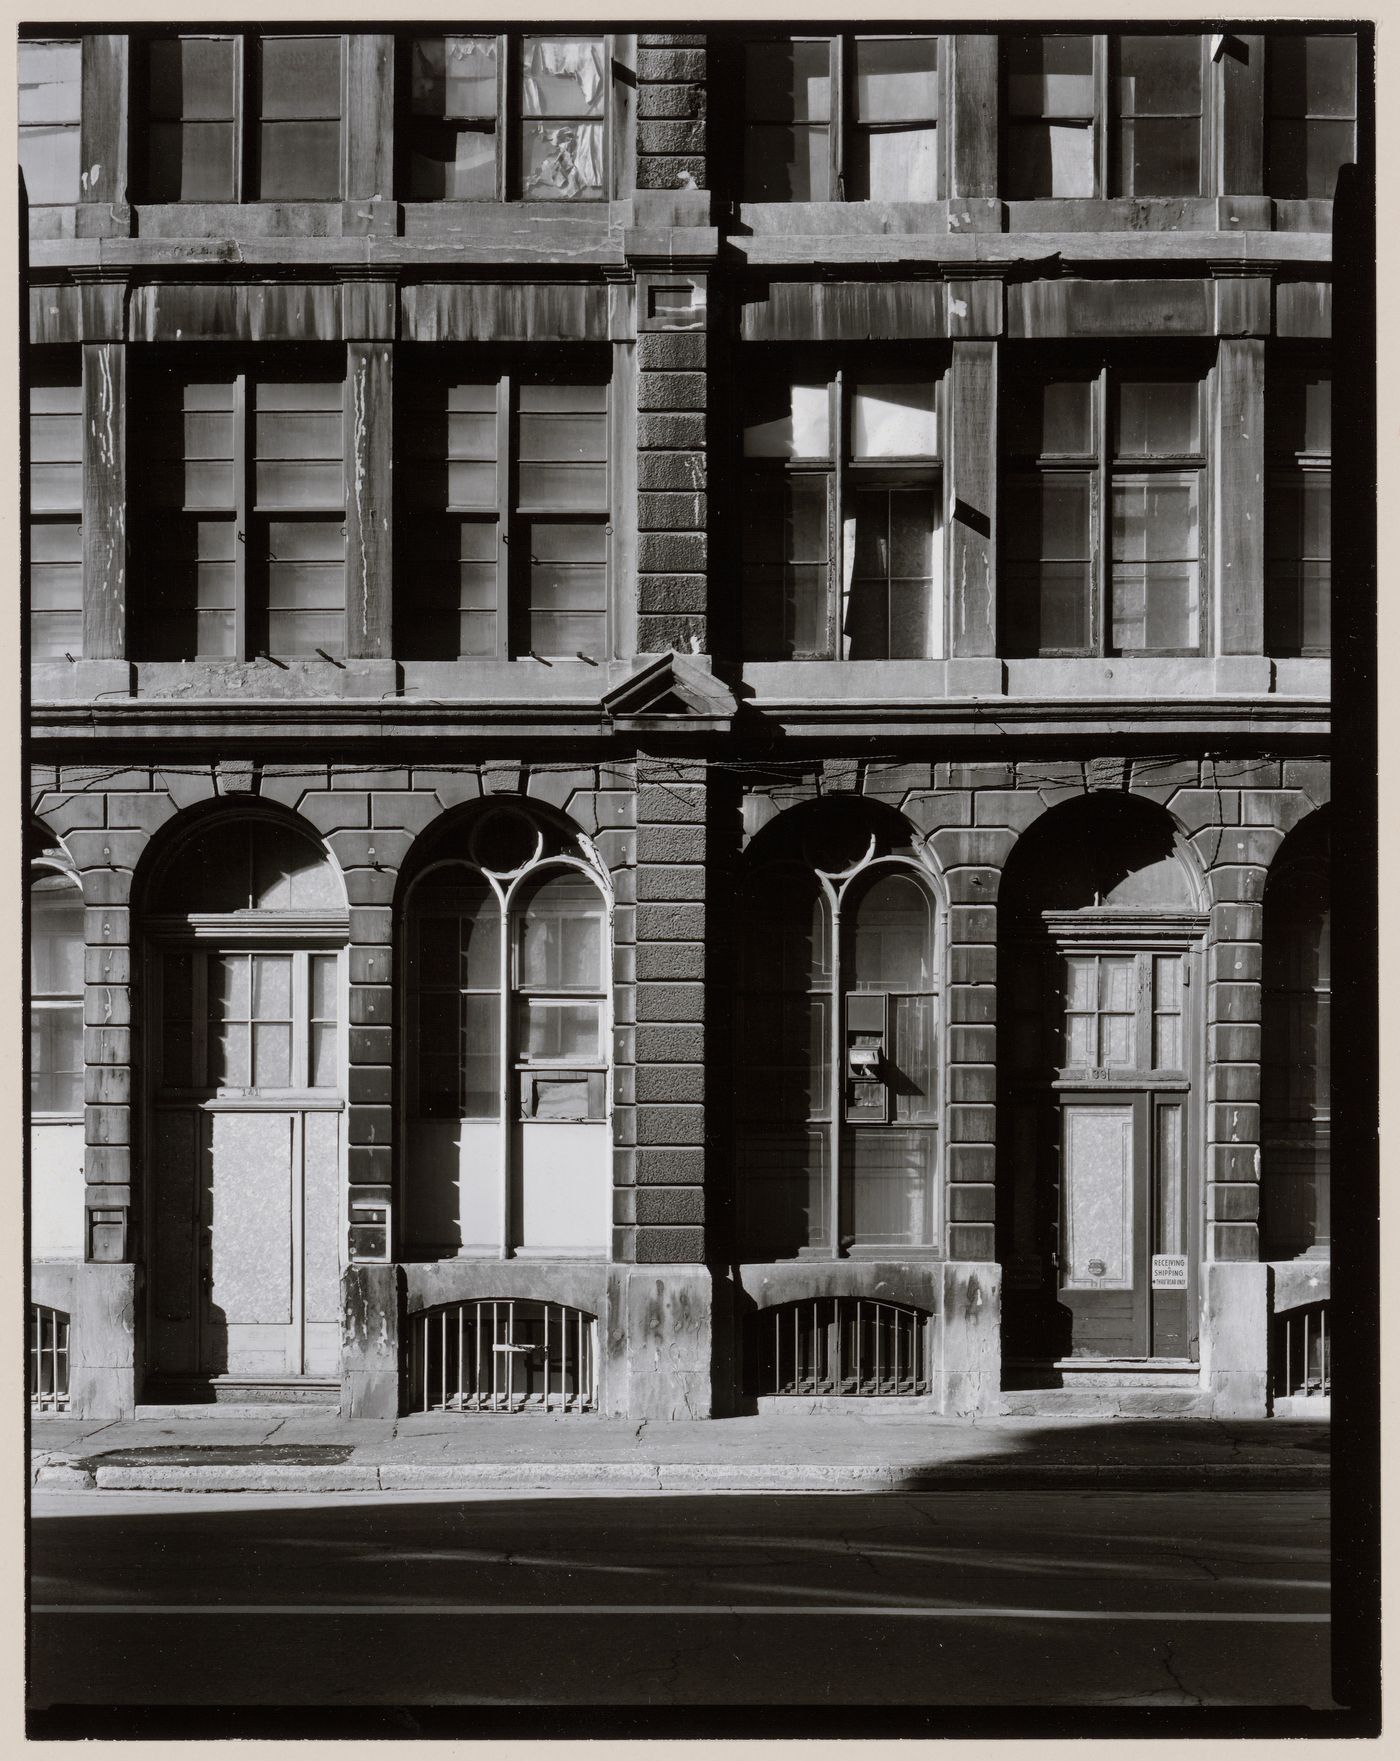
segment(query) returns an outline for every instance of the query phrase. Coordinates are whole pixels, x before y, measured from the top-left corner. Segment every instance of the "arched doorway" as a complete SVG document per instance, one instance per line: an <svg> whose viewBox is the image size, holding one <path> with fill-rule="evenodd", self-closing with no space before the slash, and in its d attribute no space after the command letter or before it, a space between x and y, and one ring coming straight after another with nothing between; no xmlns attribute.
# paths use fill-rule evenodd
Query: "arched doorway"
<svg viewBox="0 0 1400 1761"><path fill-rule="evenodd" d="M199 1389L219 1394L338 1380L343 1259L344 953L349 921L340 880L319 844L294 825L235 812L206 821L175 848L152 879L144 924L147 950L148 1382L173 1397Z"/></svg>
<svg viewBox="0 0 1400 1761"><path fill-rule="evenodd" d="M1191 870L1165 813L1151 804L1127 798L1090 798L1053 811L1028 832L1007 866L1001 897L1004 1018L999 1224L1006 1273L1004 1354L1008 1369L1074 1360L1190 1362L1197 1355L1195 1307L1198 1166L1199 956L1206 925Z"/></svg>

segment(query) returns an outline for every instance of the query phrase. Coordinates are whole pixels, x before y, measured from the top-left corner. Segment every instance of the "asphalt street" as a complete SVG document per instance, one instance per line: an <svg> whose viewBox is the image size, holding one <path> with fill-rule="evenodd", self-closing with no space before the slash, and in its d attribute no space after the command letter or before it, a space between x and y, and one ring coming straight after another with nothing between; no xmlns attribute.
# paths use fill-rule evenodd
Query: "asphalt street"
<svg viewBox="0 0 1400 1761"><path fill-rule="evenodd" d="M1014 1490L988 1489L904 1495L171 1495L117 1492L34 1494L31 1534L29 1705L199 1706L1014 1706L1329 1708L1329 1508L1326 1490Z"/></svg>

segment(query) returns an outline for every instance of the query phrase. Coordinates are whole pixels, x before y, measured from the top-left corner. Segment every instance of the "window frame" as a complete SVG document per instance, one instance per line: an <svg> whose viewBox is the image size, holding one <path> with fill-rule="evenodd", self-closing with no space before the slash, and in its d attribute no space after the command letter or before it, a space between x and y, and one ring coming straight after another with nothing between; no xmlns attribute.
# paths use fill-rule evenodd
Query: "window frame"
<svg viewBox="0 0 1400 1761"><path fill-rule="evenodd" d="M1212 652L1213 576L1211 570L1214 492L1212 477L1216 366L1204 352L1182 359L1120 350L1043 360L1028 377L1029 384L1041 387L1059 380L1087 380L1092 384L1091 413L1093 452L1080 454L1019 451L1008 426L1013 407L1004 402L999 417L998 465L1002 539L999 561L999 653L1014 659L1114 659L1205 658ZM1196 472L1198 495L1198 587L1194 645L1118 649L1113 643L1113 493L1118 484ZM1090 532L1089 639L1086 645L1030 646L1012 639L1013 614L1009 606L1012 571L1031 565L1010 559L1007 515L1016 486L1042 482L1055 476L1088 477L1090 483ZM1112 435L1112 398L1119 383L1140 381L1189 383L1197 385L1199 452L1138 455L1118 455Z"/></svg>
<svg viewBox="0 0 1400 1761"><path fill-rule="evenodd" d="M32 985L32 958L27 960L24 978L28 1032L31 1036L38 1015L77 1014L79 1062L76 1105L70 1109L36 1107L32 1101L35 1077L52 1073L39 1070L27 1056L25 1103L30 1123L82 1124L84 1118L85 1028L85 975L80 975L77 991L36 991ZM72 892L81 918L85 904L79 875L61 854L54 852L34 856L27 865L25 909L30 936L33 931L33 894L43 884L47 892ZM81 964L85 964L85 946L80 920L78 946Z"/></svg>
<svg viewBox="0 0 1400 1761"><path fill-rule="evenodd" d="M1303 128L1305 141L1307 125L1313 121L1350 121L1352 133L1352 158L1341 163L1356 163L1361 103L1361 71L1356 34L1347 32L1310 29L1305 31L1271 34L1266 38L1263 154L1264 166L1263 191L1273 200L1290 203L1332 201L1334 197L1282 195L1276 187L1275 157L1273 139L1275 128L1281 124L1291 122ZM1350 117L1285 114L1275 111L1274 52L1280 40L1310 42L1320 38L1333 38L1348 43L1352 50L1353 101Z"/></svg>
<svg viewBox="0 0 1400 1761"><path fill-rule="evenodd" d="M945 201L948 196L949 34L933 30L851 30L829 33L817 31L757 31L737 40L734 63L741 100L737 142L739 200L744 204L794 202L812 204L854 201L877 203ZM857 98L855 45L859 41L891 41L932 38L936 44L937 67L933 83L936 109L931 119L935 133L935 189L932 197L847 197L844 188L857 163L852 147L859 131L874 126L858 122L855 115ZM764 119L751 120L745 58L748 47L801 42L828 44L829 115L827 120L829 192L825 198L756 196L748 194L747 137L750 126L764 126Z"/></svg>
<svg viewBox="0 0 1400 1761"><path fill-rule="evenodd" d="M401 410L427 392L445 392L456 384L495 385L495 504L416 510L425 517L457 524L495 522L495 645L490 654L407 654L409 620L415 575L424 565L402 542L396 548L394 650L400 657L449 663L534 658L548 662L578 658L582 651L554 655L534 648L530 637L531 585L526 537L532 522L597 525L602 529L604 582L599 653L588 658L599 664L612 656L618 613L615 603L620 468L617 453L618 386L610 359L599 353L591 364L527 352L444 355L439 345L428 345L411 356L401 356L394 399ZM601 509L573 509L526 505L519 490L521 408L518 395L523 386L596 386L603 391L604 487ZM396 497L397 523L407 531L415 511L408 498L409 473L401 472Z"/></svg>
<svg viewBox="0 0 1400 1761"><path fill-rule="evenodd" d="M24 141L39 132L70 132L77 136L78 144L75 184L71 194L63 196L57 202L38 202L29 194L27 178L24 183L28 207L48 208L75 205L82 199L82 169L83 70L86 59L83 35L67 36L47 32L37 35L20 35L17 47L17 80L22 91L19 75L26 49L39 48L74 48L78 49L79 67L77 86L77 115L58 122L29 121L17 120L18 145L22 164Z"/></svg>
<svg viewBox="0 0 1400 1761"><path fill-rule="evenodd" d="M805 1119L782 1120L783 1130L822 1140L827 1213L822 1220L823 1240L809 1240L795 1250L797 1259L930 1258L945 1252L947 1236L945 1162L948 1106L948 906L943 887L930 865L897 849L877 854L874 836L865 855L842 870L821 866L807 856L773 855L749 871L742 896L772 885L774 875L796 867L817 883L810 899L821 910L826 968L816 977L777 993L784 999L805 997L809 1011L817 1000L826 1003L825 1104L810 1106ZM877 1120L869 1109L861 1112L846 1054L847 1042L859 1030L849 1021L851 999L873 996L887 999L885 1046L893 1031L893 1002L915 996L931 999L935 1025L928 1059L937 1093L925 1119L899 1118L895 1092L886 1084L886 1118ZM858 1172L852 1150L855 1137L879 1142L879 1134L918 1132L930 1138L929 1208L924 1241L915 1243L843 1236L841 1225L853 1206ZM922 892L929 912L927 989L860 986L855 981L855 941L861 905L881 879L890 876L908 877ZM739 1147L734 1170L739 1183L752 1177L748 1157L767 1140L752 1115L741 1069L734 1089L733 1120ZM766 993L749 972L746 946L738 970L736 1047L741 1058L747 1055L751 1030L744 1022L748 998ZM738 1251L741 1258L774 1244L746 1239L741 1221ZM798 1068L790 1059L781 1068Z"/></svg>
<svg viewBox="0 0 1400 1761"><path fill-rule="evenodd" d="M1099 32L1069 29L1041 30L1007 29L1001 33L999 87L1004 119L1000 134L1000 186L1003 199L1016 202L1077 200L1156 201L1189 200L1214 195L1219 81L1210 52L1210 34L1153 29L1137 31ZM1032 195L1012 193L1010 138L1013 124L1009 92L1011 42L1051 36L1087 37L1091 40L1094 112L1088 123L1093 133L1094 189L1084 196ZM1127 194L1121 187L1124 181L1119 128L1124 118L1117 93L1122 42L1134 37L1196 36L1200 48L1201 106L1198 142L1197 188L1166 195ZM1038 117L1025 116L1024 122L1045 121L1043 113Z"/></svg>
<svg viewBox="0 0 1400 1761"><path fill-rule="evenodd" d="M1264 652L1277 658L1330 659L1332 652L1330 604L1333 595L1331 493L1334 484L1333 447L1326 452L1276 447L1276 430L1269 407L1281 384L1299 386L1312 375L1328 379L1329 405L1334 407L1335 372L1330 349L1292 350L1285 346L1266 345L1265 384L1265 489ZM1328 640L1324 643L1308 643L1304 638L1306 623L1302 567L1309 559L1301 555L1288 561L1300 570L1297 580L1288 584L1292 602L1287 618L1291 633L1287 640L1280 640L1279 631L1285 619L1278 600L1284 588L1283 563L1274 546L1273 499L1281 488L1305 494L1309 479L1326 481L1329 493L1328 597L1329 605Z"/></svg>
<svg viewBox="0 0 1400 1761"><path fill-rule="evenodd" d="M344 661L349 649L348 463L352 447L349 373L343 349L315 344L309 353L295 346L293 360L279 360L280 350L193 353L179 348L154 354L135 402L154 430L171 412L157 409L157 387L168 381L178 393L191 384L230 385L232 396L232 507L180 507L179 517L196 524L222 522L232 527L233 653L191 653L182 658L203 663L243 663L260 658ZM338 507L307 505L288 508L260 504L257 492L257 389L264 384L340 384L340 431L341 500ZM333 646L312 645L275 654L270 639L271 525L279 520L337 522L346 542L340 627ZM137 633L135 659L150 661L144 633L153 614L148 587L159 571L162 559L152 550L154 513L167 507L145 489L138 575L141 601L134 620ZM147 461L144 469L174 468L162 453ZM181 469L197 456L181 450Z"/></svg>
<svg viewBox="0 0 1400 1761"><path fill-rule="evenodd" d="M504 31L475 30L399 31L395 38L395 185L401 203L430 206L457 201L464 204L555 201L568 206L585 206L611 201L615 190L616 132L613 70L616 64L616 32L569 32L550 19ZM413 108L412 71L415 44L421 40L466 37L494 40L496 51L497 93L493 127L489 131L495 140L494 193L477 197L415 195L411 189L411 160L416 125L443 125L453 119L422 116ZM527 120L523 106L523 44L526 38L544 37L574 39L587 35L601 37L604 66L602 124L603 138L601 187L595 196L528 196L523 189L523 130Z"/></svg>
<svg viewBox="0 0 1400 1761"><path fill-rule="evenodd" d="M85 612L83 539L85 507L82 483L84 423L83 366L79 349L66 346L57 349L33 348L26 351L24 424L26 429L23 522L26 537L25 632L30 659L83 658ZM77 459L41 461L46 464L76 465L78 478L76 500L63 505L34 509L35 468L33 426L36 420L73 423L77 449ZM76 584L76 606L35 606L34 573L50 565L70 572L69 586ZM45 656L37 656L39 620L77 619L70 645ZM76 568L72 558L34 558L34 538L38 531L63 531L76 535ZM76 393L74 410L35 410L35 392Z"/></svg>
<svg viewBox="0 0 1400 1761"><path fill-rule="evenodd" d="M495 1127L498 1158L491 1173L499 1229L498 1258L528 1257L536 1251L522 1242L514 1202L523 1159L517 1139L522 1125L587 1124L611 1135L615 1099L614 898L607 872L579 833L574 855L560 837L513 805L504 811L529 821L536 847L511 868L484 859L482 833L500 806L475 819L465 837L432 858L412 877L397 914L402 943L397 986L403 1031L396 1080L396 1109L406 1145L415 1121L449 1121L449 1115L422 1110L420 1081L421 981L417 959L418 927L427 911L421 903L425 881L453 870L483 882L494 904L498 980L493 992L497 1008L495 1113L457 1114L461 1122ZM532 994L547 994L521 984L518 969L518 932L532 885L562 874L578 874L597 892L602 991L569 993L598 1002L599 1054L596 1059L544 1060L527 1057L518 1041L517 1002ZM574 1074L586 1080L589 1110L583 1118L551 1118L526 1111L527 1085L534 1074L557 1077ZM401 1215L411 1215L405 1183L412 1176L403 1157L397 1174ZM481 993L459 984L458 995ZM606 1182L609 1208L613 1188L611 1178Z"/></svg>
<svg viewBox="0 0 1400 1761"><path fill-rule="evenodd" d="M850 605L856 578L856 497L862 487L875 490L928 489L938 517L934 533L935 576L938 602L927 607L925 655L900 658L937 660L947 655L947 598L950 495L948 391L952 357L942 348L930 360L925 378L878 357L867 362L848 352L837 358L816 354L809 371L800 374L795 360L765 361L750 383L773 391L826 379L828 453L783 458L745 453L746 409L742 404L736 439L740 510L739 528L742 654L747 662L850 660ZM749 498L774 483L784 487L796 478L820 478L825 484L828 561L824 644L819 652L759 653L748 632L751 563L743 552ZM861 387L902 383L934 385L937 452L931 455L855 456L855 398Z"/></svg>

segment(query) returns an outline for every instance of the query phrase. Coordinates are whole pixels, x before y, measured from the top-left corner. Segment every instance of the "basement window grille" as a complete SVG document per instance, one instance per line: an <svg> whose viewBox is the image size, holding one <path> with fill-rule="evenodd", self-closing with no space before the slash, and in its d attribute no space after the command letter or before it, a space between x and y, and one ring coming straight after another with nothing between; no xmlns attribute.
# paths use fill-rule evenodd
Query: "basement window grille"
<svg viewBox="0 0 1400 1761"><path fill-rule="evenodd" d="M915 1396L931 1392L930 1357L931 1315L910 1307L860 1298L825 1297L790 1303L756 1316L752 1324L757 1336L755 1393L762 1395Z"/></svg>
<svg viewBox="0 0 1400 1761"><path fill-rule="evenodd" d="M1276 1318L1274 1331L1273 1390L1275 1399L1294 1396L1315 1397L1330 1396L1330 1368L1329 1303L1322 1302L1289 1312Z"/></svg>
<svg viewBox="0 0 1400 1761"><path fill-rule="evenodd" d="M29 1396L31 1408L36 1411L66 1411L69 1406L69 1362L70 1318L66 1313L38 1304L31 1304Z"/></svg>
<svg viewBox="0 0 1400 1761"><path fill-rule="evenodd" d="M409 1405L410 1411L495 1412L584 1412L596 1410L596 1318L574 1308L535 1300L491 1299L443 1305L412 1317Z"/></svg>

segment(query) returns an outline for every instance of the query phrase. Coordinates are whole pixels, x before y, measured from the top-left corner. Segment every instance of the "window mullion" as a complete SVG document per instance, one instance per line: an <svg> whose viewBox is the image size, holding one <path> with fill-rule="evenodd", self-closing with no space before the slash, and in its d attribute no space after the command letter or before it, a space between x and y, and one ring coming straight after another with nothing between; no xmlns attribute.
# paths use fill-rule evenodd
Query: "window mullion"
<svg viewBox="0 0 1400 1761"><path fill-rule="evenodd" d="M1107 35L1097 33L1093 39L1093 59L1095 130L1095 196L1101 199L1107 195L1111 187L1111 135L1114 121L1110 98L1111 91L1110 44Z"/></svg>
<svg viewBox="0 0 1400 1761"><path fill-rule="evenodd" d="M304 1090L310 1087L309 1041L310 1037L311 994L309 956L305 949L296 949L292 954L291 1015L291 1054L289 1076L293 1089Z"/></svg>
<svg viewBox="0 0 1400 1761"><path fill-rule="evenodd" d="M846 57L844 35L837 33L830 38L829 59L829 183L830 199L845 200L846 114L845 71Z"/></svg>
<svg viewBox="0 0 1400 1761"><path fill-rule="evenodd" d="M829 424L832 452L828 508L828 541L830 561L828 575L828 615L827 656L834 659L845 658L845 590L848 573L845 553L847 484L845 415L846 395L843 369L837 369L830 394L832 402Z"/></svg>
<svg viewBox="0 0 1400 1761"><path fill-rule="evenodd" d="M511 37L504 33L497 35L497 96L496 115L497 141L496 164L496 194L499 201L506 201L514 187L515 171L513 162L514 116L512 104L514 65Z"/></svg>
<svg viewBox="0 0 1400 1761"><path fill-rule="evenodd" d="M841 1141L845 1110L844 1003L841 946L840 898L828 896L822 901L829 914L831 927L830 1024L829 1047L830 1068L829 1095L829 1214L830 1256L834 1259L841 1257L840 1223L841 1209Z"/></svg>
<svg viewBox="0 0 1400 1761"><path fill-rule="evenodd" d="M513 588L511 560L511 525L513 501L514 461L513 381L510 374L502 374L497 385L497 528L496 655L498 659L508 659L514 651L512 632L512 601L519 588Z"/></svg>
<svg viewBox="0 0 1400 1761"><path fill-rule="evenodd" d="M513 1147L516 1137L515 1096L519 1086L515 1073L516 1049L512 1035L512 987L514 962L513 951L515 914L514 897L520 881L497 893L499 936L499 1057L497 1061L501 1128L499 1140L497 1174L499 1189L499 1258L510 1258L512 1248L510 1228Z"/></svg>
<svg viewBox="0 0 1400 1761"><path fill-rule="evenodd" d="M1110 527L1112 494L1110 437L1110 381L1108 365L1101 365L1096 380L1096 408L1094 414L1097 443L1097 464L1091 500L1091 541L1097 553L1092 557L1092 576L1090 652L1099 656L1107 652L1112 586L1112 561Z"/></svg>
<svg viewBox="0 0 1400 1761"><path fill-rule="evenodd" d="M251 470L248 410L248 374L238 373L233 381L233 430L235 519L234 571L235 658L243 662L250 658L248 561L252 540L250 528L250 482Z"/></svg>

